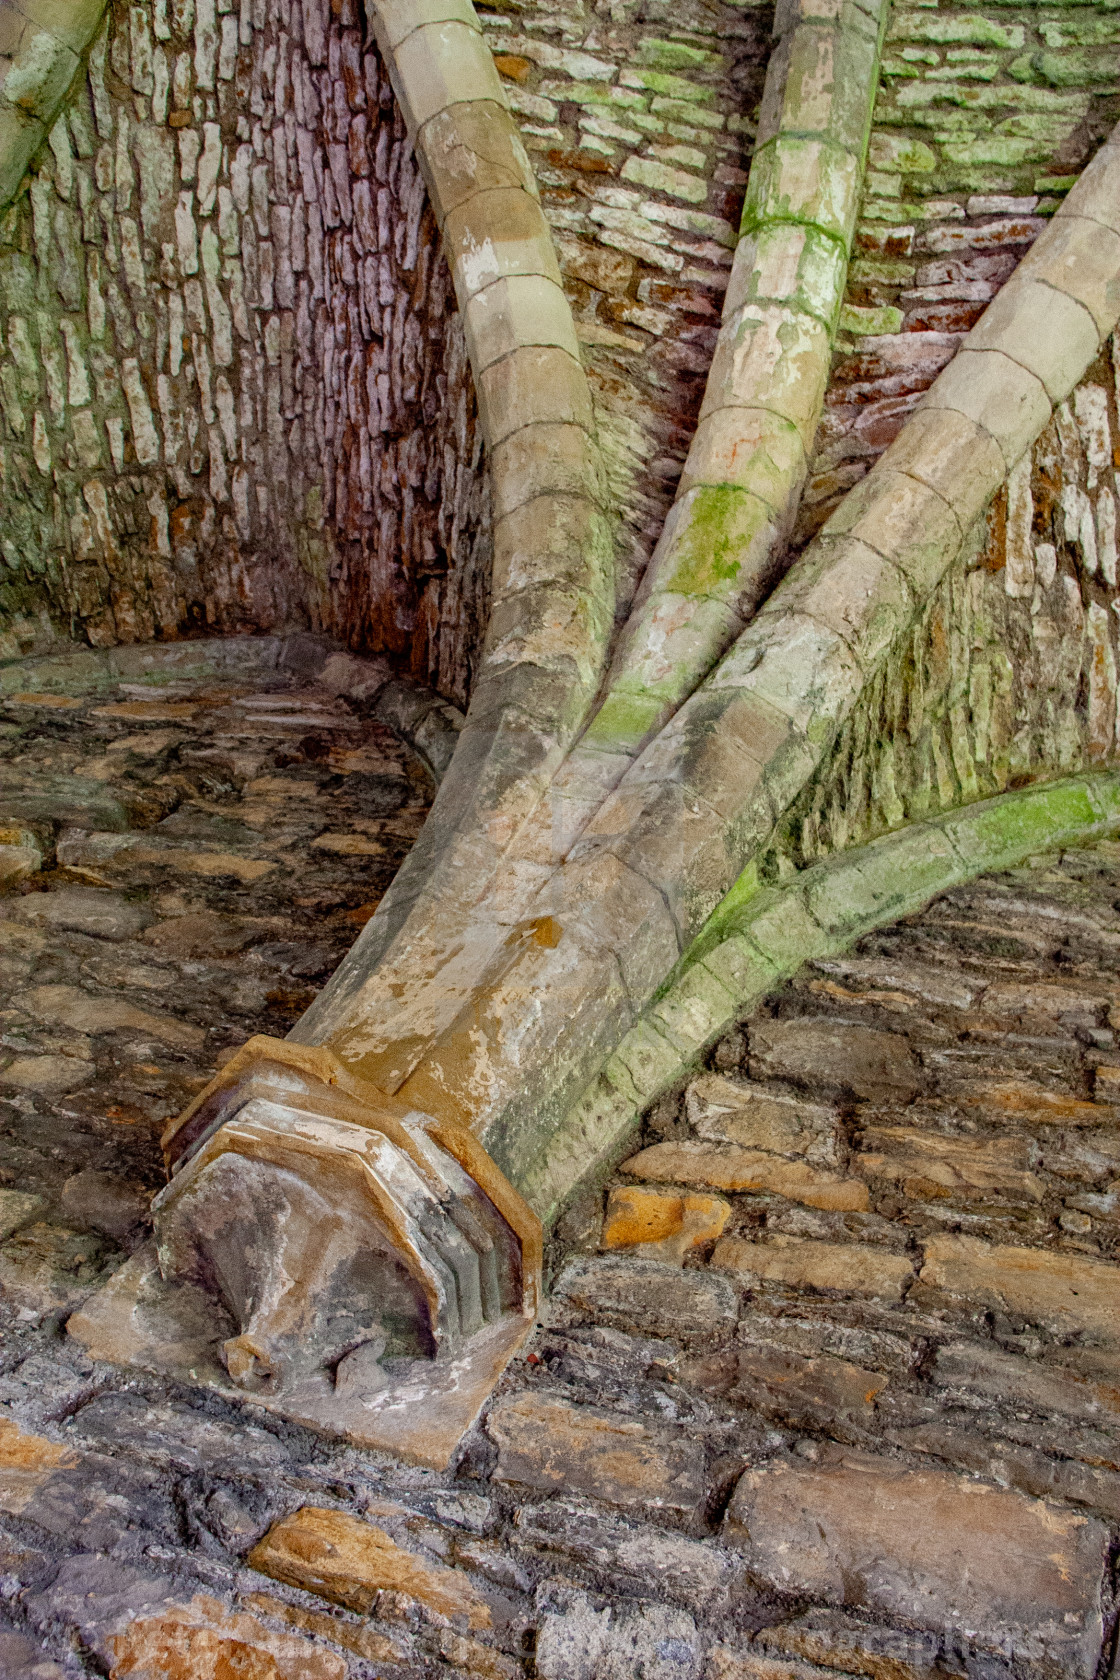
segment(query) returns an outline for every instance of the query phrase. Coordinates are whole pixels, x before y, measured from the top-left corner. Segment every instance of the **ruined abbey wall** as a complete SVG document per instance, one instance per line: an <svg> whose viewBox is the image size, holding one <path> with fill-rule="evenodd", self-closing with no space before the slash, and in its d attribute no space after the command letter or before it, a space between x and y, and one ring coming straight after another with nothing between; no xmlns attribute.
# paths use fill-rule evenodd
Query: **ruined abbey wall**
<svg viewBox="0 0 1120 1680"><path fill-rule="evenodd" d="M0 608L9 658L54 630L100 645L309 623L367 651L391 653L450 698L464 700L487 604L489 511L470 374L450 280L424 189L384 68L355 11L315 5L227 8L185 4L112 9L73 97L0 224L2 482Z"/></svg>

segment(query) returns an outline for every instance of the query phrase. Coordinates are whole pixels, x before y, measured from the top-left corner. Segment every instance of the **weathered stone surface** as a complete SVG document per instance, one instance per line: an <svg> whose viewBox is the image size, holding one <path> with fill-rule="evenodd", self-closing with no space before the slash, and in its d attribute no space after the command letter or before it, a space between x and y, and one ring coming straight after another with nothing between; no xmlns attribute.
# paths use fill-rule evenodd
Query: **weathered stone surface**
<svg viewBox="0 0 1120 1680"><path fill-rule="evenodd" d="M916 1095L923 1085L921 1069L904 1039L899 1035L844 1023L828 1021L778 1021L759 1021L751 1027L750 1064L752 1075L761 1078L787 1079L821 1088L853 1092L856 1096L873 1100L895 1098L904 1101Z"/></svg>
<svg viewBox="0 0 1120 1680"><path fill-rule="evenodd" d="M127 1031L154 1038L182 1050L198 1050L205 1041L205 1034L200 1028L165 1015L141 1009L120 999L92 996L81 988L62 985L47 985L31 989L23 999L23 1006L31 1016L49 1025L60 1025L77 1032L93 1034L104 1032Z"/></svg>
<svg viewBox="0 0 1120 1680"><path fill-rule="evenodd" d="M12 1680L67 1680L63 1669L43 1653L38 1644L18 1634L0 1631L0 1670Z"/></svg>
<svg viewBox="0 0 1120 1680"><path fill-rule="evenodd" d="M958 1342L938 1347L933 1372L935 1382L976 1396L983 1402L1004 1400L1012 1405L1087 1423L1107 1421L1120 1416L1120 1396L1112 1386L1081 1381L1070 1369L1021 1358L986 1343Z"/></svg>
<svg viewBox="0 0 1120 1680"><path fill-rule="evenodd" d="M1016 1138L974 1139L933 1134L908 1127L869 1127L863 1133L862 1150L855 1162L861 1172L901 1182L913 1194L937 1195L960 1190L1003 1191L1041 1202L1046 1190L1043 1181L1030 1170L1038 1153L1028 1140Z"/></svg>
<svg viewBox="0 0 1120 1680"><path fill-rule="evenodd" d="M42 1198L13 1190L2 1190L0 1194L0 1242L29 1221L43 1206Z"/></svg>
<svg viewBox="0 0 1120 1680"><path fill-rule="evenodd" d="M637 1177L654 1181L701 1184L730 1191L763 1190L777 1193L810 1206L839 1210L863 1209L869 1205L866 1186L857 1179L846 1179L813 1166L805 1161L790 1161L764 1151L700 1142L685 1141L655 1145L624 1162L621 1170Z"/></svg>
<svg viewBox="0 0 1120 1680"><path fill-rule="evenodd" d="M763 1281L898 1302L915 1274L909 1260L868 1244L844 1244L777 1236L766 1242L752 1242L733 1237L722 1238L713 1255L711 1265L726 1268L749 1280Z"/></svg>
<svg viewBox="0 0 1120 1680"><path fill-rule="evenodd" d="M1120 1516L1120 1473L1048 1456L1029 1447L997 1441L975 1430L955 1424L933 1423L889 1431L890 1442L910 1452L924 1453L983 1476L1005 1488L1094 1510L1114 1524Z"/></svg>
<svg viewBox="0 0 1120 1680"><path fill-rule="evenodd" d="M725 1520L728 1536L741 1546L750 1569L771 1585L840 1605L892 1615L947 1634L963 1634L984 1649L1009 1652L1014 1660L1047 1675L1092 1675L1100 1652L1102 1564L1106 1530L1099 1522L942 1472L911 1471L884 1457L837 1453L832 1462L811 1469L786 1458L743 1474Z"/></svg>
<svg viewBox="0 0 1120 1680"><path fill-rule="evenodd" d="M104 1278L106 1269L106 1244L96 1236L41 1222L24 1227L0 1246L0 1292L28 1311L46 1313L72 1309L88 1296Z"/></svg>
<svg viewBox="0 0 1120 1680"><path fill-rule="evenodd" d="M151 1198L144 1188L107 1173L100 1173L87 1169L68 1178L62 1189L62 1205L66 1213L82 1226L90 1226L116 1242L124 1245L146 1216Z"/></svg>
<svg viewBox="0 0 1120 1680"><path fill-rule="evenodd" d="M967 1236L942 1236L926 1242L920 1283L945 1294L1021 1315L1060 1334L1079 1333L1107 1347L1120 1347L1120 1268L1100 1259L1009 1245L991 1244Z"/></svg>
<svg viewBox="0 0 1120 1680"><path fill-rule="evenodd" d="M246 1680L345 1680L347 1665L343 1657L315 1645L309 1640L269 1632L253 1615L229 1611L221 1601L199 1593L186 1604L173 1604L151 1616L139 1615L107 1642L112 1655L112 1676L140 1680L224 1680L224 1676L235 1673Z"/></svg>
<svg viewBox="0 0 1120 1680"><path fill-rule="evenodd" d="M665 1265L636 1256L574 1259L556 1281L553 1294L592 1313L603 1313L624 1320L645 1333L690 1336L702 1324L706 1333L731 1329L738 1315L738 1293L726 1279L697 1271L680 1271Z"/></svg>
<svg viewBox="0 0 1120 1680"><path fill-rule="evenodd" d="M391 1663L401 1660L402 1652L390 1637L368 1626L345 1620L336 1614L313 1610L288 1603L269 1593L243 1593L238 1602L247 1610L292 1628L324 1638L370 1662ZM498 1669L494 1680L506 1680Z"/></svg>
<svg viewBox="0 0 1120 1680"><path fill-rule="evenodd" d="M833 1109L715 1074L705 1074L691 1081L685 1094L688 1117L700 1136L784 1155L802 1155L823 1165L835 1165L837 1151L836 1136L838 1117Z"/></svg>
<svg viewBox="0 0 1120 1680"><path fill-rule="evenodd" d="M95 1076L95 1069L82 1058L65 1055L13 1056L0 1071L0 1084L19 1091L56 1095L76 1090L89 1083Z"/></svg>
<svg viewBox="0 0 1120 1680"><path fill-rule="evenodd" d="M981 1082L962 1094L962 1101L991 1115L1023 1120L1032 1124L1078 1126L1094 1126L1099 1124L1100 1110L1097 1105L1060 1091L1054 1091L1032 1081L1020 1080Z"/></svg>
<svg viewBox="0 0 1120 1680"><path fill-rule="evenodd" d="M698 1680L702 1663L701 1644L694 1621L685 1612L654 1603L639 1603L597 1610L585 1593L548 1592L537 1638L536 1669L542 1680L628 1680L637 1674L652 1680Z"/></svg>
<svg viewBox="0 0 1120 1680"><path fill-rule="evenodd" d="M891 1629L866 1622L843 1612L816 1609L787 1623L760 1630L756 1642L772 1656L778 1652L823 1663L831 1674L838 1668L870 1676L872 1680L930 1680L940 1663L940 1643L935 1636L914 1631Z"/></svg>
<svg viewBox="0 0 1120 1680"><path fill-rule="evenodd" d="M129 903L119 895L105 890L82 887L64 887L52 892L31 894L12 904L8 913L12 918L35 925L66 929L114 940L127 939L141 931L152 918L141 906Z"/></svg>
<svg viewBox="0 0 1120 1680"><path fill-rule="evenodd" d="M706 1498L704 1457L698 1444L665 1436L635 1420L540 1395L526 1394L500 1402L491 1413L486 1427L500 1450L495 1474L499 1480L545 1490L588 1495L611 1504L671 1510L690 1517L698 1516Z"/></svg>
<svg viewBox="0 0 1120 1680"><path fill-rule="evenodd" d="M733 1554L709 1539L702 1542L605 1513L601 1508L582 1501L555 1498L543 1504L519 1508L516 1518L518 1534L542 1550L559 1553L645 1586L656 1585L658 1596L688 1604L698 1610L724 1601L737 1563Z"/></svg>
<svg viewBox="0 0 1120 1680"><path fill-rule="evenodd" d="M874 1419L876 1396L888 1385L886 1376L827 1355L808 1357L771 1348L748 1347L715 1362L710 1377L701 1360L686 1371L686 1378L704 1386L714 1386L735 1403L749 1406L765 1415L798 1427L832 1430L851 1424L868 1427Z"/></svg>
<svg viewBox="0 0 1120 1680"><path fill-rule="evenodd" d="M340 1511L306 1506L273 1526L248 1556L249 1566L288 1585L301 1587L353 1609L366 1613L381 1592L399 1593L439 1617L462 1620L472 1628L488 1626L491 1612L484 1598L461 1576L398 1547L382 1529Z"/></svg>
<svg viewBox="0 0 1120 1680"><path fill-rule="evenodd" d="M607 1250L641 1246L645 1255L681 1262L688 1251L720 1237L731 1212L730 1205L720 1197L697 1195L679 1195L627 1185L610 1191L601 1244Z"/></svg>

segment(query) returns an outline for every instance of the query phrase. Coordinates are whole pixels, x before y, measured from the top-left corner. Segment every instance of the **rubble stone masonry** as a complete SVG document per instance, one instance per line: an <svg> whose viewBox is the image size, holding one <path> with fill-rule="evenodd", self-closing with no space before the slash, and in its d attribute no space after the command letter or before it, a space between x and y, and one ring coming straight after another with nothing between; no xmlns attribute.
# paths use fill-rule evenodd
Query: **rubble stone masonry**
<svg viewBox="0 0 1120 1680"><path fill-rule="evenodd" d="M309 622L370 651L391 653L453 700L465 701L488 602L489 514L472 382L448 271L422 181L380 58L354 12L335 15L316 4L222 11L188 2L168 9L116 8L91 50L88 70L0 226L3 356L2 604L9 656L42 635L41 615L95 645Z"/></svg>

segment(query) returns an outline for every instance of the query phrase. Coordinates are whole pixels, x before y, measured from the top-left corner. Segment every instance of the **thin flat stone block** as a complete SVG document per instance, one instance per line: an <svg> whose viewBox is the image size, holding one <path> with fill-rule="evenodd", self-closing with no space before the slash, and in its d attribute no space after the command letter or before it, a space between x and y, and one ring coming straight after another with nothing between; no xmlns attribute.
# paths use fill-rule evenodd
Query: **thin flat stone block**
<svg viewBox="0 0 1120 1680"><path fill-rule="evenodd" d="M489 1606L468 1577L402 1549L382 1529L340 1510L305 1507L275 1523L246 1559L250 1567L287 1585L309 1591L361 1613L368 1613L379 1591L398 1592L442 1616L463 1619L471 1628L486 1627L491 1619Z"/></svg>
<svg viewBox="0 0 1120 1680"><path fill-rule="evenodd" d="M693 1270L682 1272L660 1262L637 1256L580 1257L568 1263L553 1289L556 1296L591 1314L604 1313L646 1334L689 1337L724 1332L734 1326L738 1315L738 1294L730 1279L717 1273Z"/></svg>
<svg viewBox="0 0 1120 1680"><path fill-rule="evenodd" d="M1041 1249L987 1243L977 1238L947 1235L927 1241L921 1283L1054 1328L1056 1333L1080 1333L1108 1347L1120 1347L1120 1267L1102 1259Z"/></svg>
<svg viewBox="0 0 1120 1680"><path fill-rule="evenodd" d="M914 1274L909 1260L868 1244L843 1244L778 1236L763 1244L733 1237L724 1238L718 1243L710 1263L747 1279L895 1302L900 1301Z"/></svg>
<svg viewBox="0 0 1120 1680"><path fill-rule="evenodd" d="M545 1490L584 1494L611 1504L669 1510L695 1518L707 1497L701 1444L647 1426L629 1417L595 1410L538 1394L523 1394L501 1402L490 1415L487 1430L499 1447L495 1479Z"/></svg>
<svg viewBox="0 0 1120 1680"><path fill-rule="evenodd" d="M641 1179L665 1183L697 1184L728 1191L769 1191L805 1205L835 1211L865 1211L869 1205L868 1189L862 1182L814 1167L804 1160L786 1160L764 1150L685 1140L656 1144L625 1161L619 1170Z"/></svg>
<svg viewBox="0 0 1120 1680"><path fill-rule="evenodd" d="M816 1469L785 1458L745 1474L734 1493L726 1523L727 1536L741 1546L751 1572L776 1588L973 1640L983 1649L1011 1655L1033 1674L1086 1679L1095 1672L1102 1635L1101 1589L1107 1529L1093 1519L942 1471L912 1471L885 1457L837 1452L833 1461Z"/></svg>

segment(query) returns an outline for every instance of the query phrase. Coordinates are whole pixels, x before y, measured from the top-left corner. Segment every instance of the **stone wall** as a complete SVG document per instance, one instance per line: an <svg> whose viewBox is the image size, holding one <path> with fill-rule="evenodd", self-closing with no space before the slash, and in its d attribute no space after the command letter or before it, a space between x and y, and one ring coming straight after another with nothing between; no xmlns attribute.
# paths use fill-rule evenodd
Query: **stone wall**
<svg viewBox="0 0 1120 1680"><path fill-rule="evenodd" d="M1114 761L1117 753L1117 499L1114 463L1120 456L1120 365L1115 337L1068 402L1063 403L915 621L906 646L884 663L840 733L834 748L783 824L762 874L775 876L887 831L1015 786Z"/></svg>
<svg viewBox="0 0 1120 1680"><path fill-rule="evenodd" d="M464 699L487 605L489 516L472 384L448 272L418 170L378 54L365 41L358 13L316 5L228 10L185 5L114 10L90 55L89 72L0 226L2 324L3 608L10 654L41 633L41 617L94 645L307 622L367 650L394 654L451 698Z"/></svg>
<svg viewBox="0 0 1120 1680"><path fill-rule="evenodd" d="M672 502L703 396L736 240L770 41L772 10L769 4L657 0L566 0L552 8L519 3L480 14L536 173L586 359L611 491L623 522L617 612L624 617Z"/></svg>
<svg viewBox="0 0 1120 1680"><path fill-rule="evenodd" d="M1100 6L992 6L983 15L961 3L934 7L899 4L893 8L871 141L864 199L828 398L795 540L800 545L820 527L842 494L865 475L1017 263L1120 115L1120 25Z"/></svg>

